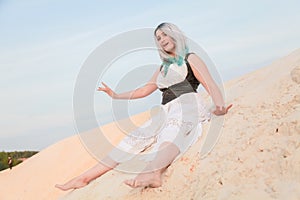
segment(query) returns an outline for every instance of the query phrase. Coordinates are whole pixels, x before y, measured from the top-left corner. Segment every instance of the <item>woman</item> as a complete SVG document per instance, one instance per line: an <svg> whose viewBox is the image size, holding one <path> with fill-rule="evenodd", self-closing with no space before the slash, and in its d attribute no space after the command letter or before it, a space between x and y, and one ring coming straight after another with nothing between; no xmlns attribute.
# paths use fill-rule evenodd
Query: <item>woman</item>
<svg viewBox="0 0 300 200"><path fill-rule="evenodd" d="M209 73L208 69L202 60L195 53L188 53L188 48L186 44L186 39L182 32L174 25L170 23L162 23L154 30L154 36L162 63L161 67L157 69L153 76L147 84L135 90L119 94L116 93L103 82L103 87L99 87L97 91L102 91L106 93L113 99L136 99L146 97L159 88L162 92L163 96L162 101L161 112L164 120L157 120L161 122L145 128L138 129L122 140L118 146L104 159L95 166L79 176L62 185L56 185L56 187L62 190L66 190L80 188L114 168L119 164L131 158L138 153L142 152L150 146L154 146L156 152L155 156L149 163L143 172L133 179L124 181L124 183L134 188L147 186L152 187L160 187L162 183L162 174L172 162L192 144L196 140L192 141L186 136L204 121L209 120L210 114L205 107L203 101L197 91L197 87L201 83L206 90L211 96L216 107L214 115L224 115L230 109L231 105L226 108L221 92Z"/></svg>

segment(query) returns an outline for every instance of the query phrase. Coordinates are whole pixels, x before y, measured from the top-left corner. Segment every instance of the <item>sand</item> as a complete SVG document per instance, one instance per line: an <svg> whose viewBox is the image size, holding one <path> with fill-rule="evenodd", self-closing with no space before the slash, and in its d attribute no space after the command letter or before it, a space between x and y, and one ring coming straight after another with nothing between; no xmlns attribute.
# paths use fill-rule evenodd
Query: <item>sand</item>
<svg viewBox="0 0 300 200"><path fill-rule="evenodd" d="M287 56L280 59L268 66L225 83L226 103L231 103L235 105L225 117L221 136L211 152L204 156L199 152L207 135L210 123L204 125L203 136L190 148L186 154L171 165L163 176L163 187L153 189L149 188L141 188L133 189L123 184L124 179L136 177L136 174L128 174L118 171L112 171L97 179L84 188L72 191L64 192L53 187L57 183L62 183L83 172L98 162L87 150L78 135L63 140L47 148L10 170L0 171L0 199L10 200L55 199L70 200L118 199L127 200L150 199L214 199L225 200L229 199L258 200L278 199L287 200L300 199L300 50L296 50ZM115 124L109 124L101 128L112 133L106 136L115 145L122 137ZM139 125L149 117L149 113L143 113L133 118ZM95 129L83 134L91 137L98 131ZM93 150L97 151L98 140L94 143Z"/></svg>

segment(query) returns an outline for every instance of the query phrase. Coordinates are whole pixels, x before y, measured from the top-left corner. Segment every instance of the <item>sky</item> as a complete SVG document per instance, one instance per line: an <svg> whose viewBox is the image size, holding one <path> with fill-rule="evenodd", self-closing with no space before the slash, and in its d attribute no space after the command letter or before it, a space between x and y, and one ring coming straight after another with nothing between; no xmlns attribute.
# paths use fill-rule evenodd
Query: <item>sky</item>
<svg viewBox="0 0 300 200"><path fill-rule="evenodd" d="M0 0L0 86L1 90L0 135L0 151L29 150L41 150L64 138L77 134L73 110L73 94L76 80L82 66L91 53L100 45L114 36L129 31L144 28L155 28L160 22L170 22L176 24L190 38L202 47L213 61L223 81L229 80L268 65L300 47L300 2L295 0L279 1L269 0L235 1L231 0L217 1L168 0L164 1L113 1L39 0L20 1L16 0ZM103 123L109 122L107 116L109 100L108 96L96 94L95 114L106 119ZM155 93L147 101L137 100L129 103L131 114L142 112L145 107L151 108L151 101L159 101L160 93ZM122 76L117 74L105 77L105 81L110 84ZM131 57L123 60L127 65L131 64L130 60L139 57L138 62L144 60L137 54L132 54ZM127 68L122 68L122 73L126 72Z"/></svg>

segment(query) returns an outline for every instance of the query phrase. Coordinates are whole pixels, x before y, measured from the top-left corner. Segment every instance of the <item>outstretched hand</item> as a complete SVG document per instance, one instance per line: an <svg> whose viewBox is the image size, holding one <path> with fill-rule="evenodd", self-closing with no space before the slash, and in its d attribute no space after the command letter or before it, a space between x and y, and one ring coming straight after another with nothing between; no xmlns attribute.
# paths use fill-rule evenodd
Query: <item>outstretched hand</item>
<svg viewBox="0 0 300 200"><path fill-rule="evenodd" d="M111 97L113 98L116 94L112 89L103 82L102 81L102 85L105 87L98 87L97 91L102 91L106 93Z"/></svg>
<svg viewBox="0 0 300 200"><path fill-rule="evenodd" d="M215 111L213 111L214 114L218 116L223 115L225 115L228 111L233 105L231 103L230 105L225 108L226 107L218 107L218 105Z"/></svg>

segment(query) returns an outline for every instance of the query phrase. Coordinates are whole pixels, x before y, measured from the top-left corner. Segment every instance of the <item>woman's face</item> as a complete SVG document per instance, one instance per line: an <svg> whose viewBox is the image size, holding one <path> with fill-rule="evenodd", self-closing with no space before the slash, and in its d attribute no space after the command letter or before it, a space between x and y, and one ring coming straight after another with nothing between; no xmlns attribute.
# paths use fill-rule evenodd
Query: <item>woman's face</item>
<svg viewBox="0 0 300 200"><path fill-rule="evenodd" d="M159 29L156 32L156 38L159 44L163 50L169 53L174 54L175 52L175 44L172 38Z"/></svg>

